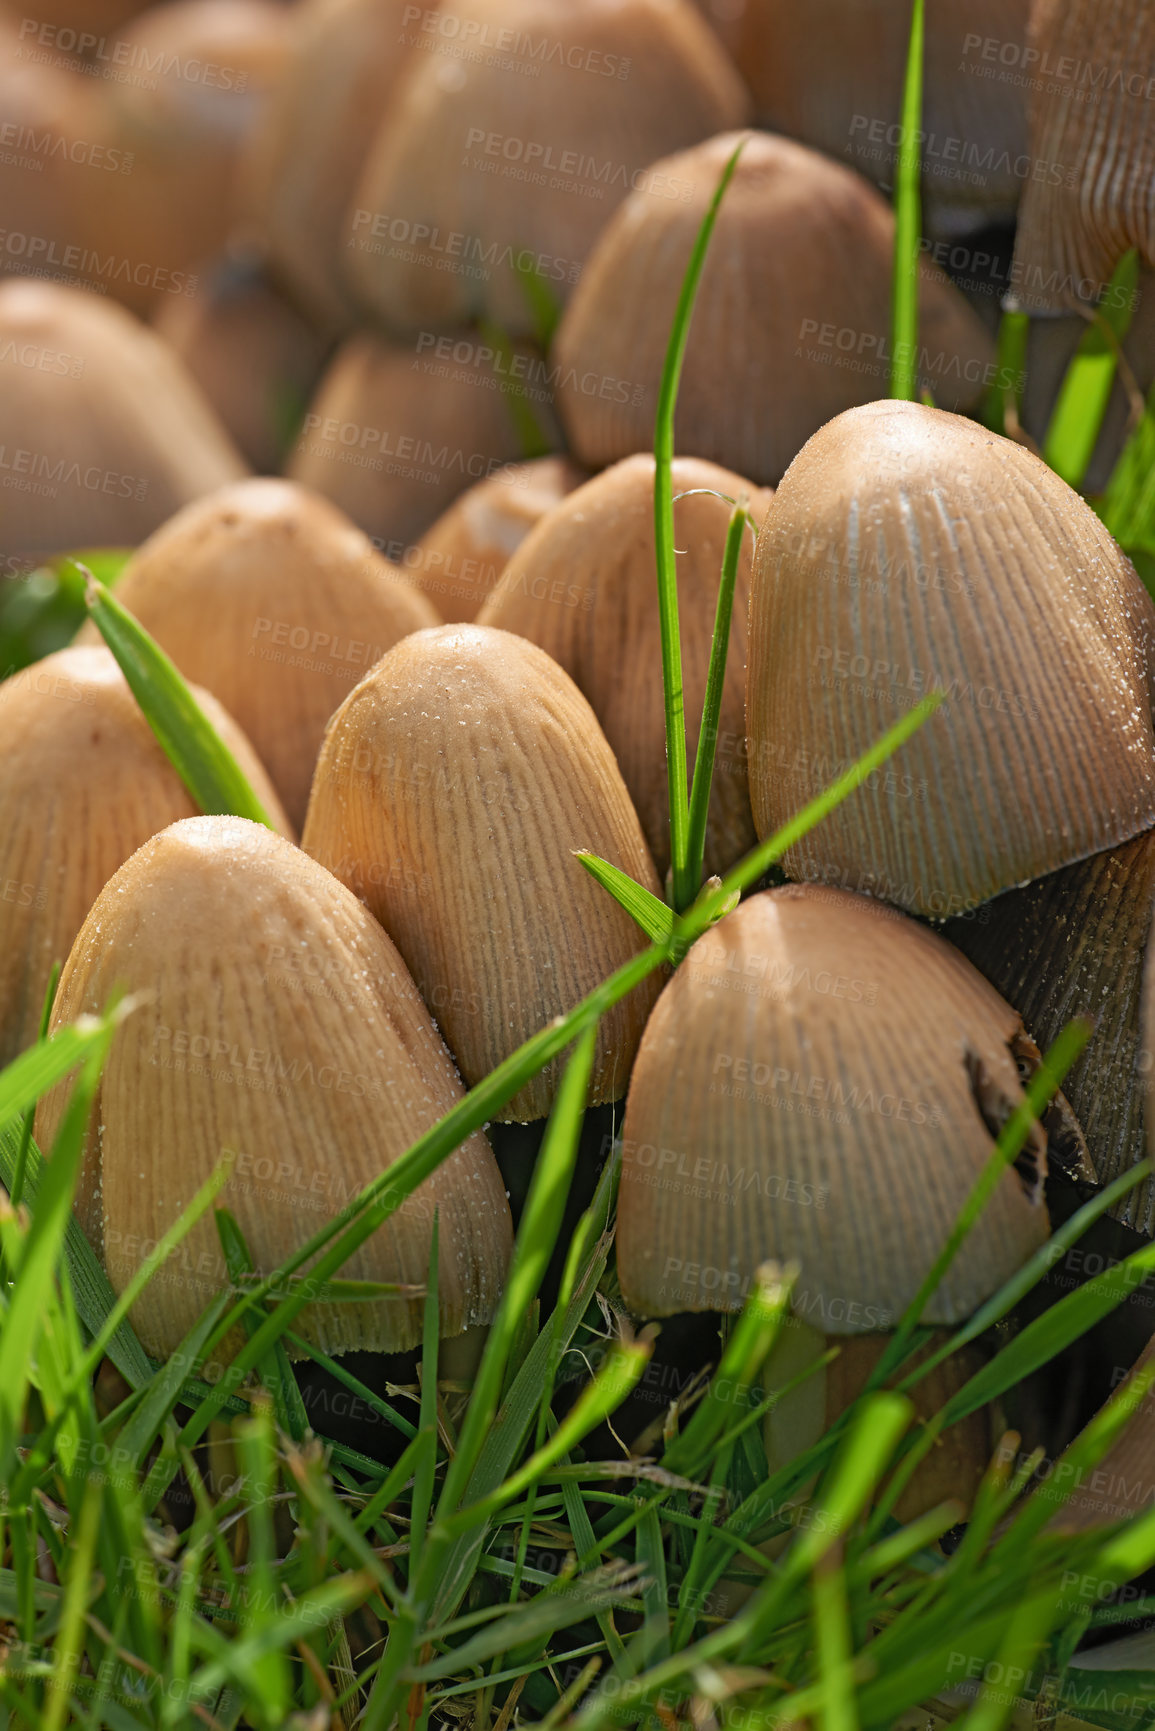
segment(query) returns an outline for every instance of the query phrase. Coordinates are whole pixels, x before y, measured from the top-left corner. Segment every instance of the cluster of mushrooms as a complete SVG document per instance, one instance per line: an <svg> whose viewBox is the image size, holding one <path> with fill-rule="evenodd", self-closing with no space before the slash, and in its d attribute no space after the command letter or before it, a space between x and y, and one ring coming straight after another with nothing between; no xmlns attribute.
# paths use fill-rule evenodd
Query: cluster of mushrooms
<svg viewBox="0 0 1155 1731"><path fill-rule="evenodd" d="M931 689L946 700L899 754L785 855L786 884L759 890L601 1020L588 1103L624 1102L616 1275L633 1318L739 1310L766 1260L798 1265L792 1318L767 1372L784 1386L840 1346L766 1421L770 1460L788 1457L854 1397L925 1276L1048 1045L1076 1012L1097 1030L932 1300L925 1321L944 1330L971 1316L1048 1238L1047 1171L1101 1186L1136 1164L1151 1133L1155 968L1144 969L1155 899L1155 607L1094 511L1030 450L969 418L998 377L993 300L961 293L934 255L1021 210L1014 266L1041 310L1053 377L1083 326L1077 308L1130 245L1155 265L1155 236L1137 194L1155 148L1122 94L1108 117L1117 173L1095 178L1104 105L1081 112L984 76L986 45L1135 61L1119 0L929 8L927 133L984 140L984 166L963 177L928 159L918 374L937 406L886 400L894 217L888 200L908 8L896 3L669 0L296 0L175 0L148 9L80 7L46 3L36 29L0 10L0 103L83 149L48 150L32 216L27 169L0 169L11 221L0 240L0 528L9 572L78 547L133 547L116 594L179 667L249 777L272 825L199 815L95 630L0 682L0 1063L35 1041L53 964L63 962L51 1026L136 995L113 1041L83 1161L79 1216L118 1290L227 1153L227 1203L263 1270L277 1266L516 1048L647 945L640 930L573 857L588 849L660 896L670 862L650 444L665 345L682 275L724 163L750 127L707 257L679 399L673 481L689 753L693 759L732 501L757 525L740 558L703 870L722 874L833 780ZM396 1297L308 1308L299 1326L328 1352L417 1345L435 1210L444 1335L492 1320L512 1242L511 1210L489 1141L477 1131L361 1249L346 1273L397 1285ZM228 1277L208 1218L132 1312L143 1345L164 1358ZM951 1432L909 1485L901 1513L974 1488L993 1444L983 1413ZM507 1102L506 1122L545 1119L560 1081L559 1059ZM93 211L93 142L115 155L106 220ZM973 1366L960 1354L921 1387L929 1413ZM1120 1203L1122 1222L1155 1233L1155 1182ZM36 1136L48 1147L68 1100L64 1084L40 1103ZM1022 171L1049 153L1072 165L1073 185ZM166 65L151 89L126 75L157 53ZM1124 1511L1088 1499L1067 1520L1111 1519Z"/></svg>

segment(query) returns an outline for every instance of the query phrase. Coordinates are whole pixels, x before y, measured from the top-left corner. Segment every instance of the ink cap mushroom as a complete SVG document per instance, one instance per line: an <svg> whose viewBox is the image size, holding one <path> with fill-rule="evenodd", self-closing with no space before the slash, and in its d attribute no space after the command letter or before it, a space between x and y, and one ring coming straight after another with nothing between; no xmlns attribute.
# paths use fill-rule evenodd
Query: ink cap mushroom
<svg viewBox="0 0 1155 1731"><path fill-rule="evenodd" d="M548 513L518 548L479 616L479 622L517 633L537 643L568 672L592 705L622 770L660 874L669 864L669 813L665 753L665 715L654 541L654 459L641 453L618 462L578 488ZM672 464L682 657L689 763L694 761L712 643L719 579L733 502L745 501L756 525L761 522L772 496L739 475L703 460L679 457ZM755 843L746 769L743 710L749 585L755 535L747 531L738 564L705 850L705 873L725 872Z"/></svg>
<svg viewBox="0 0 1155 1731"><path fill-rule="evenodd" d="M152 835L198 809L150 728L110 651L103 646L73 646L49 655L0 682L0 898L0 1067L36 1040L53 965L64 962L96 896L121 865ZM272 822L286 835L290 826L267 774L240 728L210 693L194 686L196 700L237 761Z"/></svg>
<svg viewBox="0 0 1155 1731"><path fill-rule="evenodd" d="M782 824L933 689L946 699L889 764L783 857L788 876L841 883L935 918L957 914L1011 888L1120 843L1155 823L1155 760L1149 688L1154 609L1133 567L1088 505L1032 452L966 419L910 402L882 401L845 412L815 434L789 468L763 524L752 575L747 705L750 792L759 837Z"/></svg>
<svg viewBox="0 0 1155 1731"><path fill-rule="evenodd" d="M230 817L197 817L172 824L134 853L98 896L64 966L53 1012L53 1029L106 1005L117 986L143 999L115 1032L82 1158L77 1217L120 1292L146 1252L175 1221L224 1156L233 1162L219 1202L236 1216L259 1273L271 1273L463 1097L452 1062L394 946L358 899L294 845L258 824ZM511 1220L496 1162L483 1135L475 1131L345 1263L341 1277L395 1283L418 1291L364 1302L310 1303L296 1326L326 1352L406 1350L420 1340L434 1208L439 1216L439 1302L445 1335L492 1319L511 1248ZM132 1321L147 1352L167 1358L228 1279L211 1213L193 1227L178 1253L132 1308ZM70 1093L66 1082L41 1100L36 1135L49 1147Z"/></svg>
<svg viewBox="0 0 1155 1731"><path fill-rule="evenodd" d="M336 712L328 728L315 777L301 845L360 896L396 942L470 1087L554 1018L564 1014L647 945L633 920L586 872L573 854L583 848L611 862L657 896L660 885L626 786L591 707L564 671L535 645L510 633L475 625L448 625L410 635L382 658ZM621 1097L656 985L651 978L605 1014L599 1025L589 1096L591 1106ZM502 1122L527 1122L547 1116L563 1070L555 1059L494 1115Z"/></svg>
<svg viewBox="0 0 1155 1731"><path fill-rule="evenodd" d="M790 140L764 133L749 134L716 220L701 279L681 377L675 425L677 448L728 467L759 485L775 484L808 437L839 412L888 393L894 213L881 194L853 170ZM741 135L729 131L656 163L604 227L558 329L551 357L558 376L558 405L572 454L595 469L650 446L667 340L683 276L709 204ZM964 408L980 399L994 363L994 350L980 320L940 270L921 261L919 382L950 407ZM689 189L690 197L672 199L660 189L672 183Z"/></svg>
<svg viewBox="0 0 1155 1731"><path fill-rule="evenodd" d="M371 664L404 635L435 622L434 610L336 507L302 486L276 478L253 478L213 492L177 513L135 551L118 580L117 596L189 678L210 688L251 736L296 827L303 822L314 765L329 717Z"/></svg>
<svg viewBox="0 0 1155 1731"><path fill-rule="evenodd" d="M847 1349L824 1396L821 1371L799 1400L772 1415L767 1444L793 1456L783 1430L817 1422L817 1435L835 1414L826 1401L839 1386L850 1392L872 1367L949 1236L1005 1121L1024 1098L1020 1070L1040 1060L1017 1015L945 939L891 908L843 891L802 884L755 894L696 942L661 995L639 1047L626 1107L617 1224L617 1273L628 1309L641 1316L740 1309L762 1263L798 1264L791 1327L782 1344L783 1382L834 1343ZM927 1305L922 1320L941 1329L967 1319L1046 1239L1047 1133L1036 1123L1013 1169L1005 1170L973 1232ZM989 1455L987 1438L972 1431L964 1454L971 1491ZM958 1494L960 1461L952 1444L945 1494ZM939 1500L940 1480L922 1479L923 1507ZM1078 1136L1065 1106L1053 1116L1063 1134Z"/></svg>

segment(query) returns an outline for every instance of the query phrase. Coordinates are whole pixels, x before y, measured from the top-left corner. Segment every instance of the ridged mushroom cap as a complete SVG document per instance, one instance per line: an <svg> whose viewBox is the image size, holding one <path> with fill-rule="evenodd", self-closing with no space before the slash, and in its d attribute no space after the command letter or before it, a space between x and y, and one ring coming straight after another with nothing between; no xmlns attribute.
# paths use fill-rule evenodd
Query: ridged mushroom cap
<svg viewBox="0 0 1155 1731"><path fill-rule="evenodd" d="M123 309L95 295L45 282L11 279L0 284L0 449L5 467L0 552L40 558L81 546L135 545L187 501L246 474L245 465L197 388L163 341Z"/></svg>
<svg viewBox="0 0 1155 1731"><path fill-rule="evenodd" d="M754 95L758 123L809 145L854 168L887 190L895 185L900 139L902 95L911 19L905 0L809 0L805 8L786 0L700 0ZM925 16L922 193L934 219L970 217L970 223L1006 218L1013 212L1032 167L1027 156L1025 49L1030 0L935 0Z"/></svg>
<svg viewBox="0 0 1155 1731"><path fill-rule="evenodd" d="M698 941L661 995L639 1048L625 1114L617 1231L618 1274L627 1304L641 1314L740 1309L760 1264L769 1259L800 1263L794 1309L825 1334L874 1332L895 1326L941 1249L992 1150L993 1135L1024 1097L1014 1050L1020 1018L945 940L899 914L846 892L794 885L755 895ZM971 1237L926 1308L925 1321L950 1324L967 1316L1047 1238L1049 1227L1043 1196L1046 1137L1037 1127L1014 1170L1005 1172Z"/></svg>
<svg viewBox="0 0 1155 1731"><path fill-rule="evenodd" d="M1155 909L1155 830L1133 840L1002 895L969 916L948 923L946 934L1017 1010L1040 1047L1047 1048L1075 1015L1087 1015L1095 1024L1090 1041L1066 1075L1063 1089L1083 1128L1095 1177L1105 1186L1145 1157L1145 1119L1151 1116L1152 1057L1143 1050L1140 1019L1142 978ZM1114 1217L1148 1236L1155 1234L1155 1184L1149 1177L1122 1197L1111 1211Z"/></svg>
<svg viewBox="0 0 1155 1731"><path fill-rule="evenodd" d="M1089 506L1027 449L960 417L906 402L880 402L848 412L815 434L783 479L759 539L752 585L747 715L752 806L760 837L793 815L933 688L947 699L895 758L788 853L784 863L791 876L822 877L931 915L950 915L1129 838L1155 822L1155 768L1149 687L1153 608L1132 567Z"/></svg>
<svg viewBox="0 0 1155 1731"><path fill-rule="evenodd" d="M569 677L537 646L510 634L473 624L416 632L382 659L333 716L318 765L301 845L364 899L397 943L470 1086L478 1082L516 1047L575 1004L646 945L635 923L571 855L582 847L608 860L657 894L660 888L629 794L593 712ZM614 1100L624 1092L638 1038L657 989L649 980L601 1019L589 1103ZM529 1121L547 1115L563 1066L557 1059L522 1088L497 1115L502 1121Z"/></svg>
<svg viewBox="0 0 1155 1731"><path fill-rule="evenodd" d="M745 119L749 100L728 58L687 0L455 0L449 30L424 33L399 85L367 156L347 213L342 255L351 289L366 310L397 330L427 330L488 316L508 332L531 332L535 321L517 266L539 273L558 297L566 296L606 218L655 159Z"/></svg>
<svg viewBox="0 0 1155 1731"><path fill-rule="evenodd" d="M149 1247L169 1228L228 1149L236 1158L220 1200L237 1218L260 1272L269 1273L384 1170L462 1097L451 1061L393 944L355 897L292 844L243 819L201 817L173 824L139 849L98 896L60 977L53 1026L105 1007L115 986L148 995L117 1030L103 1075L81 1170L77 1211L117 1290L122 1290ZM427 1277L433 1211L440 1211L439 1290L443 1333L492 1319L510 1249L510 1217L500 1174L484 1136L475 1132L344 1266L343 1277L423 1285ZM209 1300L228 1283L211 1214L198 1223L131 1313L144 1347L163 1359L173 1351ZM411 1297L310 1306L299 1319L301 1331L329 1352L406 1349L420 1338L423 1301ZM41 1101L36 1132L49 1146L68 1096L65 1084Z"/></svg>
<svg viewBox="0 0 1155 1731"><path fill-rule="evenodd" d="M109 649L94 646L69 648L50 655L0 683L0 1041L0 1067L36 1039L53 963L63 963L94 900L112 875L148 838L178 819L194 816L198 809L154 736ZM287 834L289 826L269 778L243 732L209 692L194 687L199 702L241 766L272 820Z"/></svg>
<svg viewBox="0 0 1155 1731"><path fill-rule="evenodd" d="M252 479L218 491L175 515L136 552L118 580L117 595L187 675L211 689L250 734L296 826L303 821L314 765L329 718L369 666L408 633L433 623L435 612L347 519L325 500L292 483L273 479Z"/></svg>
<svg viewBox="0 0 1155 1731"><path fill-rule="evenodd" d="M250 261L226 257L200 279L196 296L166 297L154 320L154 328L168 342L207 399L246 460L258 473L277 473L296 433L299 416L318 382L325 355L323 339Z"/></svg>
<svg viewBox="0 0 1155 1731"><path fill-rule="evenodd" d="M285 61L290 11L275 0L169 0L141 11L119 39L124 78L88 79L86 124L105 148L131 156L130 171L102 176L102 184L77 204L78 226L86 254L78 273L143 314L170 296L193 292L197 268L221 252L240 213L240 169L249 136L254 132ZM111 272L103 262L111 256L118 262Z"/></svg>
<svg viewBox="0 0 1155 1731"><path fill-rule="evenodd" d="M288 475L333 500L393 558L418 539L462 491L523 455L523 443L505 379L492 369L493 348L471 332L460 333L458 352L468 356L461 364L440 362L423 347L398 345L363 331L340 346L321 381L287 465ZM535 421L552 440L556 428L548 392L535 384L531 401ZM523 354L528 372L545 375L544 363Z"/></svg>
<svg viewBox="0 0 1155 1731"><path fill-rule="evenodd" d="M1036 168L1025 188L1015 246L1016 297L1025 310L1040 311L1077 307L1096 300L1105 290L1121 255L1136 246L1144 263L1155 267L1155 16L1147 6L1128 5L1124 0L1035 0L1031 16L1031 46L1044 73L1033 88L1030 106L1030 152Z"/></svg>
<svg viewBox="0 0 1155 1731"><path fill-rule="evenodd" d="M894 218L885 200L861 176L805 147L769 134L750 134L718 215L702 277L685 358L676 418L677 445L765 484L776 482L807 438L838 412L888 393L891 361L890 306ZM560 326L555 346L559 407L571 447L580 460L597 468L650 445L668 333L697 232L739 134L726 134L656 164L604 230ZM923 261L920 273L919 378L946 407L964 407L977 400L994 375L992 346L976 315L938 269ZM688 201L661 190L668 182L693 189Z"/></svg>
<svg viewBox="0 0 1155 1731"><path fill-rule="evenodd" d="M669 816L665 752L665 719L654 540L654 460L635 454L587 482L547 515L518 549L478 621L512 631L539 643L572 677L589 700L616 755L660 873L669 859ZM679 602L689 765L693 765L708 670L720 573L731 511L726 499L745 499L759 524L771 497L738 475L695 458L678 458L673 463ZM753 538L747 533L738 568L706 846L706 872L724 871L754 844L744 745L744 699L748 600Z"/></svg>
<svg viewBox="0 0 1155 1731"><path fill-rule="evenodd" d="M404 0L300 0L291 11L287 61L253 141L247 166L246 201L262 231L272 259L316 318L331 327L347 327L355 314L344 280L340 250L345 205L409 51L411 32L405 25L411 10Z"/></svg>
<svg viewBox="0 0 1155 1731"><path fill-rule="evenodd" d="M586 472L562 456L549 456L506 466L466 490L405 555L404 568L411 581L429 597L446 623L473 620L495 587L504 569L532 529L587 477Z"/></svg>

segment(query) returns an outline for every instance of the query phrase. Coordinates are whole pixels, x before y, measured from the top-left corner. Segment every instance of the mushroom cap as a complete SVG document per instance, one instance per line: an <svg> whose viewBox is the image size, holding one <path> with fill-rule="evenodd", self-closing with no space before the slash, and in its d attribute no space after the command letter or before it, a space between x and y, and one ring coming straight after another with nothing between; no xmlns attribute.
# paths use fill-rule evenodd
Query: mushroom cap
<svg viewBox="0 0 1155 1731"><path fill-rule="evenodd" d="M198 809L149 726L110 651L102 646L68 648L45 657L0 684L0 920L0 1067L36 1040L52 966L65 960L90 907L109 878L143 842L173 821L195 815ZM243 732L209 692L194 688L198 700L240 764L273 822L287 834L289 825L268 777Z"/></svg>
<svg viewBox="0 0 1155 1731"><path fill-rule="evenodd" d="M720 209L700 283L681 382L676 419L676 445L763 483L776 483L805 440L834 415L889 391L893 213L878 191L851 170L783 137L754 133L748 139ZM554 355L560 411L571 447L579 460L597 468L650 445L667 340L683 276L699 227L739 134L725 134L655 164L606 226L559 328ZM965 407L977 400L993 376L993 347L976 314L937 269L924 261L921 266L919 378L946 407Z"/></svg>
<svg viewBox="0 0 1155 1731"><path fill-rule="evenodd" d="M619 763L660 875L670 862L664 699L654 541L654 459L641 453L621 461L583 485L546 516L513 556L478 622L516 632L538 643L568 672L591 703ZM689 764L693 764L706 685L720 573L731 511L726 499L745 499L760 523L771 497L738 475L696 458L677 458L672 476L675 508L680 621ZM744 747L744 692L752 537L746 536L738 568L706 845L706 873L726 870L755 843Z"/></svg>
<svg viewBox="0 0 1155 1731"><path fill-rule="evenodd" d="M533 306L518 274L517 261L540 274L556 296L566 296L609 213L651 161L716 131L743 123L749 100L729 60L688 0L454 0L452 33L420 32L421 53L413 53L367 156L346 217L342 255L351 289L366 311L398 330L429 330L488 316L511 334L534 330Z"/></svg>
<svg viewBox="0 0 1155 1731"><path fill-rule="evenodd" d="M910 7L902 0L812 0L803 8L789 0L703 0L703 6L755 97L758 123L835 157L889 191L896 181L904 75L910 31ZM1014 212L1027 172L1026 82L1022 76L1030 0L938 0L925 11L922 195L936 221L966 213L980 221L1006 218ZM1002 58L992 63L982 50L992 40Z"/></svg>
<svg viewBox="0 0 1155 1731"><path fill-rule="evenodd" d="M752 807L760 837L791 817L933 688L948 698L889 764L787 853L785 870L868 891L917 912L945 917L1127 839L1155 822L1155 769L1149 687L1154 610L1133 568L1089 506L1031 452L964 419L909 402L873 403L840 416L812 438L782 481L759 539L752 585L747 717Z"/></svg>
<svg viewBox="0 0 1155 1731"><path fill-rule="evenodd" d="M253 740L296 826L303 821L314 766L329 717L368 668L403 636L434 622L434 610L329 502L288 481L261 477L223 488L176 514L133 555L118 581L117 596L189 677L211 689Z"/></svg>
<svg viewBox="0 0 1155 1731"><path fill-rule="evenodd" d="M442 514L405 558L405 570L411 581L431 600L446 623L473 620L494 589L506 565L538 522L587 478L586 473L564 456L548 456L506 466L470 487Z"/></svg>
<svg viewBox="0 0 1155 1731"><path fill-rule="evenodd" d="M147 995L116 1032L100 1085L78 1186L78 1216L119 1292L228 1149L236 1161L219 1200L236 1215L260 1272L267 1274L338 1212L462 1097L452 1063L393 944L355 897L292 844L261 826L236 818L198 817L173 824L139 848L99 895L66 961L53 1014L54 1028L105 1007L116 986ZM486 1139L477 1131L453 1154L344 1266L343 1277L423 1285L427 1277L433 1211L440 1211L439 1290L443 1333L492 1319L510 1249L511 1224L502 1181ZM167 1358L226 1278L212 1214L198 1223L131 1312L143 1346ZM423 1300L401 1298L308 1307L299 1328L326 1351L407 1349L420 1338ZM65 1109L67 1084L41 1101L36 1132L48 1145Z"/></svg>
<svg viewBox="0 0 1155 1731"><path fill-rule="evenodd" d="M493 370L493 349L473 332L459 332L452 348L468 357L461 363L444 363L429 354L426 344L399 346L365 331L343 343L323 376L285 471L295 480L312 487L338 505L392 557L400 557L471 483L522 457L523 445L509 392L524 387L536 422L552 440L556 430L544 363L522 350L527 382L508 380Z"/></svg>
<svg viewBox="0 0 1155 1731"><path fill-rule="evenodd" d="M1052 1519L1051 1529L1060 1532L1081 1532L1090 1528L1112 1525L1140 1515L1150 1515L1155 1489L1152 1480L1152 1440L1155 1423L1155 1388L1149 1388L1120 1436L1090 1472L1081 1476ZM1131 1384L1139 1374L1150 1374L1155 1360L1155 1340L1151 1340L1133 1365L1127 1381ZM1046 1495L1047 1485L1037 1487L1034 1495ZM1056 1477L1056 1485L1068 1489L1070 1483Z"/></svg>
<svg viewBox="0 0 1155 1731"><path fill-rule="evenodd" d="M1105 1186L1145 1157L1144 1116L1150 1117L1151 1060L1141 1041L1140 1012L1143 971L1155 909L1155 830L1001 896L969 915L949 922L946 934L1020 1013L1038 1044L1046 1049L1076 1014L1093 1018L1093 1037L1065 1076L1064 1091L1083 1129L1095 1177ZM1118 1201L1111 1215L1138 1231L1155 1235L1155 1181L1149 1178Z"/></svg>
<svg viewBox="0 0 1155 1731"><path fill-rule="evenodd" d="M199 391L165 343L123 309L93 294L45 282L11 279L0 283L0 456L4 466L0 552L39 560L77 546L133 546L189 500L245 474L245 465Z"/></svg>
<svg viewBox="0 0 1155 1731"><path fill-rule="evenodd" d="M1012 1043L1022 1030L1018 1016L944 939L889 909L843 891L792 885L755 895L698 940L662 994L639 1047L626 1108L617 1231L618 1274L627 1304L641 1314L740 1309L760 1264L770 1258L801 1264L793 1309L827 1334L875 1332L895 1326L946 1240L992 1149L992 1133L1024 1098ZM1038 1127L1017 1164L1002 1176L983 1215L926 1309L927 1322L953 1323L967 1316L1043 1242L1050 1231L1043 1199L1046 1138Z"/></svg>
<svg viewBox="0 0 1155 1731"><path fill-rule="evenodd" d="M1015 295L1022 308L1034 312L1084 306L1104 294L1118 260L1134 246L1145 263L1155 267L1155 113L1151 112L1155 73L1155 17L1147 6L1129 6L1118 0L1035 0L1031 14L1031 45L1048 75L1034 81L1030 103L1030 155L1035 168L1025 186L1015 245Z"/></svg>
<svg viewBox="0 0 1155 1731"><path fill-rule="evenodd" d="M325 346L320 336L250 261L226 257L201 279L196 296L167 297L155 319L154 328L168 342L204 394L248 463L261 473L278 471L322 368Z"/></svg>
<svg viewBox="0 0 1155 1731"><path fill-rule="evenodd" d="M333 716L317 766L302 845L360 895L396 941L470 1086L479 1082L504 1058L647 945L633 921L571 855L582 847L608 860L658 895L660 887L630 796L594 713L569 677L538 647L509 633L473 625L449 625L413 634L384 656ZM622 1095L657 983L646 981L601 1019L589 1096L590 1105ZM496 1116L503 1121L527 1121L547 1115L564 1066L558 1058L527 1083Z"/></svg>
<svg viewBox="0 0 1155 1731"><path fill-rule="evenodd" d="M315 317L333 329L350 325L354 311L341 268L340 245L345 203L377 129L409 49L406 0L300 0L290 14L290 36L285 67L251 143L247 172L246 201L263 232L272 260Z"/></svg>
<svg viewBox="0 0 1155 1731"><path fill-rule="evenodd" d="M196 267L222 251L240 211L241 160L285 61L290 11L275 0L167 0L142 12L119 39L125 76L92 81L87 122L96 140L129 160L129 171L104 175L97 192L77 205L78 238L85 248L79 272L142 314L171 296L194 292Z"/></svg>

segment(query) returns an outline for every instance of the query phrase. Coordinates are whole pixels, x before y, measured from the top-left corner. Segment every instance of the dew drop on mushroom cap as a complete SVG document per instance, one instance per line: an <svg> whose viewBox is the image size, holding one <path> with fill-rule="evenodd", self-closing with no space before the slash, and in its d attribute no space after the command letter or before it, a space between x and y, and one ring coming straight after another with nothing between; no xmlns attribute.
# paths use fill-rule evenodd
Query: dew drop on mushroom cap
<svg viewBox="0 0 1155 1731"><path fill-rule="evenodd" d="M749 98L728 58L689 0L455 0L443 33L432 29L406 67L349 201L341 238L341 255L350 289L365 312L397 331L429 331L488 317L511 335L535 330L534 309L521 275L535 272L555 299L565 301L611 211L655 159L745 119ZM462 48L477 41L510 43L505 51Z"/></svg>
<svg viewBox="0 0 1155 1731"><path fill-rule="evenodd" d="M507 632L475 625L448 625L410 635L380 660L332 718L318 764L301 844L361 897L394 939L470 1086L648 945L632 920L572 855L587 848L658 894L658 879L624 781L591 707L565 672L536 646ZM624 1093L641 1030L658 988L650 978L606 1014L600 1022L588 1104L612 1101ZM556 1058L494 1115L502 1122L529 1122L548 1114L565 1062Z"/></svg>
<svg viewBox="0 0 1155 1731"><path fill-rule="evenodd" d="M64 967L53 1013L53 1028L106 1006L115 985L145 996L114 1034L84 1153L78 1193L78 1218L120 1292L151 1245L171 1226L228 1150L234 1164L219 1198L239 1222L259 1272L267 1273L307 1241L462 1097L452 1063L394 945L357 898L292 844L245 819L199 817L174 824L140 848L99 895ZM493 1317L511 1246L511 1217L497 1167L484 1136L475 1131L344 1265L343 1277L424 1286L434 1208L439 1214L441 1330L450 1335ZM145 1350L167 1358L227 1278L212 1214L200 1220L130 1313ZM310 1304L297 1327L327 1352L404 1350L420 1340L423 1298L405 1295L363 1302ZM39 1105L36 1136L49 1146L66 1104L68 1084L62 1084Z"/></svg>
<svg viewBox="0 0 1155 1731"><path fill-rule="evenodd" d="M882 196L853 170L783 138L753 133L746 144L718 214L690 328L676 416L676 448L730 467L760 485L775 484L806 439L835 414L889 393L893 213ZM578 459L596 468L650 446L665 351L683 274L720 176L741 135L731 132L656 163L604 228L562 321L554 348L559 408L571 448ZM994 348L976 314L936 266L920 266L919 382L949 409L979 402L989 381ZM690 198L670 197L670 186L688 189Z"/></svg>
<svg viewBox="0 0 1155 1731"><path fill-rule="evenodd" d="M0 1012L0 1066L36 1040L52 967L63 963L94 900L117 869L153 834L198 809L158 742L110 651L102 645L68 648L48 656L0 683ZM286 834L290 826L267 774L240 728L210 693L194 686L194 695L234 756L272 821Z"/></svg>
<svg viewBox="0 0 1155 1731"><path fill-rule="evenodd" d="M174 516L135 552L118 581L117 596L186 674L211 689L250 734L296 826L303 821L314 764L329 717L370 665L400 638L435 621L433 609L337 508L296 484L270 478L249 480L215 492Z"/></svg>
<svg viewBox="0 0 1155 1731"><path fill-rule="evenodd" d="M788 875L839 883L941 918L1123 841L1155 822L1155 767L1149 686L1154 609L1133 568L1089 506L1027 449L962 418L906 402L878 402L838 416L807 443L779 487L759 539L752 584L747 709L751 799L759 836L770 833L856 760L927 693L939 688L947 699L892 760L784 857Z"/></svg>
<svg viewBox="0 0 1155 1731"><path fill-rule="evenodd" d="M665 714L654 544L654 460L636 454L582 485L545 517L518 548L479 620L535 641L569 673L590 702L617 757L660 874L669 862L669 811L665 751ZM735 473L695 458L676 458L672 468L688 760L693 765L712 643L719 576L732 508L728 501L745 499L756 524L760 524L771 496ZM706 874L728 870L755 842L745 765L743 701L750 571L754 536L747 531L738 566L706 843Z"/></svg>

